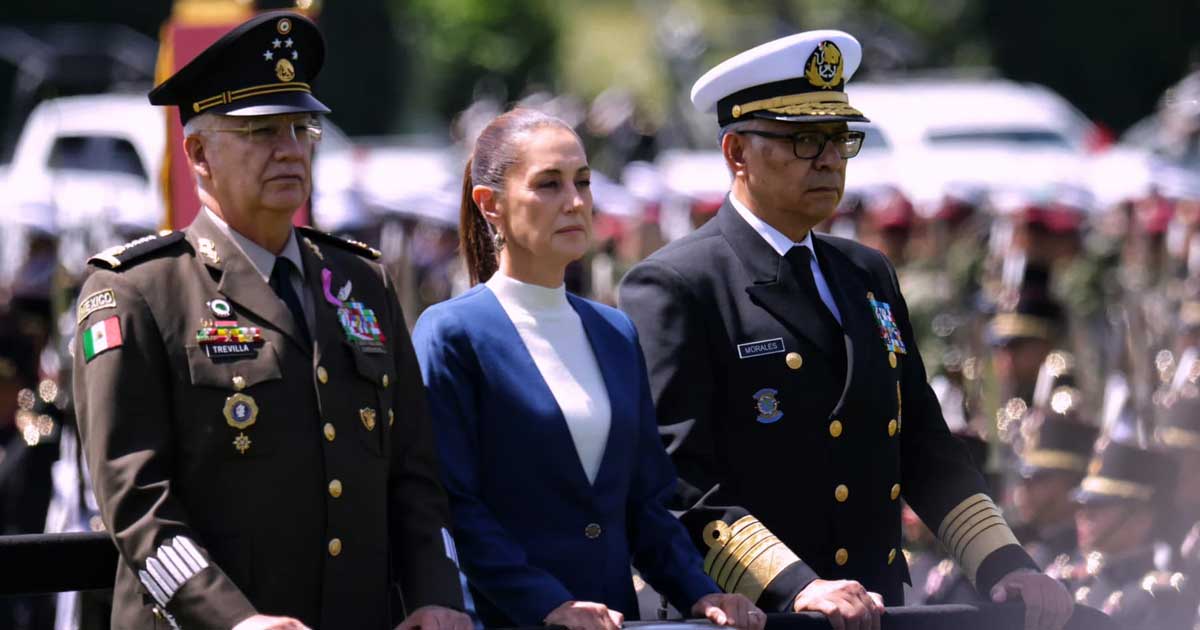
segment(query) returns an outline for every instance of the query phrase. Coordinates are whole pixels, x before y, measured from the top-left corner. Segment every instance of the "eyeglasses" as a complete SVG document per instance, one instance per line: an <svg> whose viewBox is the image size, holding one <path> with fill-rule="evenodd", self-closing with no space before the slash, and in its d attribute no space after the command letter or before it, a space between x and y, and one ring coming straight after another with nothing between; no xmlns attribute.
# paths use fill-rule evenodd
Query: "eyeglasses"
<svg viewBox="0 0 1200 630"><path fill-rule="evenodd" d="M318 120L309 119L287 123L279 122L273 124L251 123L238 127L201 129L201 131L228 132L240 133L249 142L259 145L267 145L271 144L281 137L291 139L301 143L316 144L321 140L323 132L322 123Z"/></svg>
<svg viewBox="0 0 1200 630"><path fill-rule="evenodd" d="M831 143L840 157L846 159L855 157L861 149L866 133L862 131L848 131L831 134L827 134L819 132L800 132L791 134L754 130L743 130L735 133L755 135L778 140L791 140L793 147L793 152L796 158L804 160L814 159L821 154L827 143Z"/></svg>

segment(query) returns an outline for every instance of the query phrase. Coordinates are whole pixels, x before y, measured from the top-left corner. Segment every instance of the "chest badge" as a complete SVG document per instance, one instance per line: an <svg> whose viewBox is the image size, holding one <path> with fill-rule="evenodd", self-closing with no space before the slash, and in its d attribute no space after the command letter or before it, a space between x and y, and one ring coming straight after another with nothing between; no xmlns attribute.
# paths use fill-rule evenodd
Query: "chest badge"
<svg viewBox="0 0 1200 630"><path fill-rule="evenodd" d="M375 312L362 303L351 299L352 284L348 281L341 287L336 295L332 292L333 274L328 268L321 271L323 294L328 304L337 307L337 318L347 339L366 353L385 353L386 336L381 332Z"/></svg>
<svg viewBox="0 0 1200 630"><path fill-rule="evenodd" d="M216 249L215 244L212 240L205 238L200 238L198 241L198 252L203 256L209 260L210 264L216 265L220 263L221 259Z"/></svg>
<svg viewBox="0 0 1200 630"><path fill-rule="evenodd" d="M781 409L781 404L777 397L778 391L772 388L764 388L756 392L753 396L757 413L757 422L764 424L770 424L778 421L783 417L783 413Z"/></svg>
<svg viewBox="0 0 1200 630"><path fill-rule="evenodd" d="M228 301L221 299L215 299L208 302L208 305L213 316L219 319L224 320L231 318L232 313L232 309Z"/></svg>
<svg viewBox="0 0 1200 630"><path fill-rule="evenodd" d="M868 292L867 297L877 324L879 328L880 335L886 349L890 354L889 360L894 363L894 354L908 354L899 329L894 320L890 305L886 302L876 300L873 293Z"/></svg>
<svg viewBox="0 0 1200 630"><path fill-rule="evenodd" d="M362 408L360 411L360 418L365 428L369 431L373 431L376 425L376 411L371 408Z"/></svg>
<svg viewBox="0 0 1200 630"><path fill-rule="evenodd" d="M243 431L256 423L259 410L256 401L250 396L241 393L237 393L227 397L223 410L223 414L229 426L240 431L233 441L233 446L241 454L245 454L251 445L251 440Z"/></svg>

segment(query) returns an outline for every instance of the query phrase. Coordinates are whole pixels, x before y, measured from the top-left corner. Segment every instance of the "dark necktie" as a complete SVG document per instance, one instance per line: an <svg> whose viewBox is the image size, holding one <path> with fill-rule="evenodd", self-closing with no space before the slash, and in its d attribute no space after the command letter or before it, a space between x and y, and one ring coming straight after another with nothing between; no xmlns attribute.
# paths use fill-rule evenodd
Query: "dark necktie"
<svg viewBox="0 0 1200 630"><path fill-rule="evenodd" d="M839 374L845 369L845 359L843 333L842 327L823 300L817 288L811 266L812 252L807 246L795 245L783 256L791 268L793 276L806 294L803 299L808 299L819 314L817 322L809 322L809 326L815 326L821 331L817 334L823 335L829 340L831 348L835 348L835 357Z"/></svg>
<svg viewBox="0 0 1200 630"><path fill-rule="evenodd" d="M800 245L795 245L786 252L785 257L792 269L795 278L811 299L815 301L827 324L832 324L835 328L840 329L840 325L822 298L816 284L811 265L812 251L807 247Z"/></svg>
<svg viewBox="0 0 1200 630"><path fill-rule="evenodd" d="M278 297L285 303L292 315L297 327L305 341L311 343L308 332L306 319L301 302L290 281L290 271L296 267L291 261L284 257L277 257L271 273L269 284Z"/></svg>

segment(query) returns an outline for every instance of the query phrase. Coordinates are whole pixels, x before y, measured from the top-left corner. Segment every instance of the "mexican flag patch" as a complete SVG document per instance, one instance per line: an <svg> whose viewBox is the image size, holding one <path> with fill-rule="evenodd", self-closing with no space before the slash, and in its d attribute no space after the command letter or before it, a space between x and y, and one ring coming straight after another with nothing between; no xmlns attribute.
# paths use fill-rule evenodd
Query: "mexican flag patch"
<svg viewBox="0 0 1200 630"><path fill-rule="evenodd" d="M107 350L121 346L123 342L118 317L113 316L96 323L83 331L82 344L85 358L85 362L89 362L97 355Z"/></svg>

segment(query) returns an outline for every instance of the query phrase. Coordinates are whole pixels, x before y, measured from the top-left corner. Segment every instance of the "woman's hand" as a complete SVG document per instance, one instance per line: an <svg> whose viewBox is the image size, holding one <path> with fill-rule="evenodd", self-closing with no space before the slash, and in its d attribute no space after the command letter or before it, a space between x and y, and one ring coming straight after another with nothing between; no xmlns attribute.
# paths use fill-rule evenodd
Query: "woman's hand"
<svg viewBox="0 0 1200 630"><path fill-rule="evenodd" d="M744 630L763 630L766 620L765 614L746 597L740 594L712 593L698 600L693 606L691 612L693 616L705 618L717 625L731 626Z"/></svg>
<svg viewBox="0 0 1200 630"><path fill-rule="evenodd" d="M619 630L624 620L623 614L598 603L576 601L572 600L564 603L547 615L544 624L563 626L571 630Z"/></svg>

